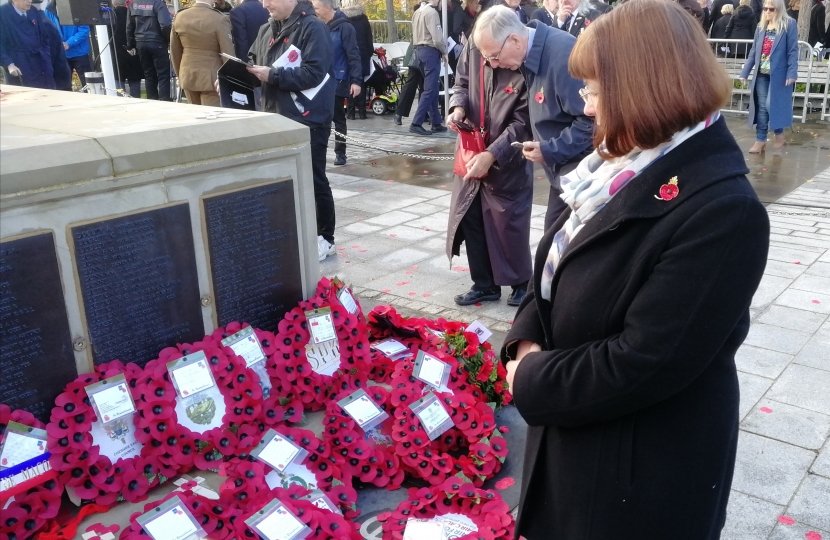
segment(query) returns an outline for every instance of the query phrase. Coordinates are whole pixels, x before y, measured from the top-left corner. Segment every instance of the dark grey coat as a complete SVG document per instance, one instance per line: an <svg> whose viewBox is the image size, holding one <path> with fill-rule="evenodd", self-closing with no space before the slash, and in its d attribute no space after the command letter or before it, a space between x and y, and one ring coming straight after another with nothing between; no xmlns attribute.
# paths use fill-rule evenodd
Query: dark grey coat
<svg viewBox="0 0 830 540"><path fill-rule="evenodd" d="M687 140L633 179L582 230L563 255L552 284L552 302L538 297L542 270L554 235L571 215L568 208L541 240L536 256L534 278L504 343L526 340L541 344L543 351L526 355L517 369L513 388L516 406L528 425L517 533L531 540L635 540L654 539L717 540L723 527L735 461L738 432L739 391L734 355L749 331L749 305L765 268L769 239L769 220L747 178L743 154L722 119ZM673 176L678 178L679 195L669 202L654 197ZM513 347L505 348L501 357L514 354Z"/></svg>
<svg viewBox="0 0 830 540"><path fill-rule="evenodd" d="M529 140L528 92L521 72L485 67L485 127L491 136L487 150L496 157L496 163L484 179L464 181L459 175L454 176L446 249L448 258L458 255L463 236L459 228L462 219L476 195L480 190L487 246L496 285L517 285L528 281L532 274L529 238L532 198L532 164L523 158L520 150L511 147L510 143ZM476 127L480 126L480 77L481 55L469 40L459 57L450 107L462 107L467 117L466 121ZM505 91L510 85L513 90L512 94Z"/></svg>

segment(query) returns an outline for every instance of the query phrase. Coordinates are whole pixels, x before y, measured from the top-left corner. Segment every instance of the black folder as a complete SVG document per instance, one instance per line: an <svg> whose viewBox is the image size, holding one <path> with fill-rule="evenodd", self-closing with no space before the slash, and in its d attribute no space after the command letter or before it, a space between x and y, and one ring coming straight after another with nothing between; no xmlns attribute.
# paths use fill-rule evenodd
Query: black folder
<svg viewBox="0 0 830 540"><path fill-rule="evenodd" d="M256 111L254 88L260 86L260 81L252 74L247 71L247 64L238 59L229 58L218 71L218 76L220 103L222 107L226 108Z"/></svg>

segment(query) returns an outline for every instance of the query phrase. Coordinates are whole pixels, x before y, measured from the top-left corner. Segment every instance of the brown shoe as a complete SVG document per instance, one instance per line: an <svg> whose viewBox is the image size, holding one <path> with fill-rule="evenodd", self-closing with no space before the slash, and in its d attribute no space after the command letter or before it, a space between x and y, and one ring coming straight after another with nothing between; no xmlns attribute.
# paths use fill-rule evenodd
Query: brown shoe
<svg viewBox="0 0 830 540"><path fill-rule="evenodd" d="M785 139L783 134L776 134L774 135L774 139L773 148L776 149L781 149L786 143Z"/></svg>
<svg viewBox="0 0 830 540"><path fill-rule="evenodd" d="M753 146L749 149L748 153L753 154L759 154L763 152L764 152L766 143L758 141L756 141Z"/></svg>

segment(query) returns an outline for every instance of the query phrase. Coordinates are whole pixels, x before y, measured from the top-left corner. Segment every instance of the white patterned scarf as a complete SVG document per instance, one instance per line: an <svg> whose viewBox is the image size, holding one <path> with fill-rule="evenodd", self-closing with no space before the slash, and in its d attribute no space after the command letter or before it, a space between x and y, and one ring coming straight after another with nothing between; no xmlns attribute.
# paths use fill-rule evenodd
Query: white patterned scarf
<svg viewBox="0 0 830 540"><path fill-rule="evenodd" d="M561 259L571 242L590 219L594 216L624 187L635 177L653 163L692 136L713 124L720 117L720 113L716 112L700 123L677 133L668 141L652 149L644 150L636 148L625 156L604 161L596 150L580 162L575 170L561 178L562 199L572 210L571 215L564 225L554 236L543 270L540 293L542 298L550 301L553 277Z"/></svg>

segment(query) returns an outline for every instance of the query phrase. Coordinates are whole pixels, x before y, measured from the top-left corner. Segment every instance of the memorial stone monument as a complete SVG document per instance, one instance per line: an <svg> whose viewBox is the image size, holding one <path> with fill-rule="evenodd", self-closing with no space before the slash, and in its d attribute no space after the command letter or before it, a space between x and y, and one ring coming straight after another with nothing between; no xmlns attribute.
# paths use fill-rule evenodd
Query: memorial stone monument
<svg viewBox="0 0 830 540"><path fill-rule="evenodd" d="M313 186L307 128L278 115L226 110L171 103L3 86L0 95L0 403L29 410L46 421L54 399L68 381L98 364L115 360L144 364L165 347L197 340L217 327L236 320L274 331L285 312L312 293L319 278Z"/></svg>

